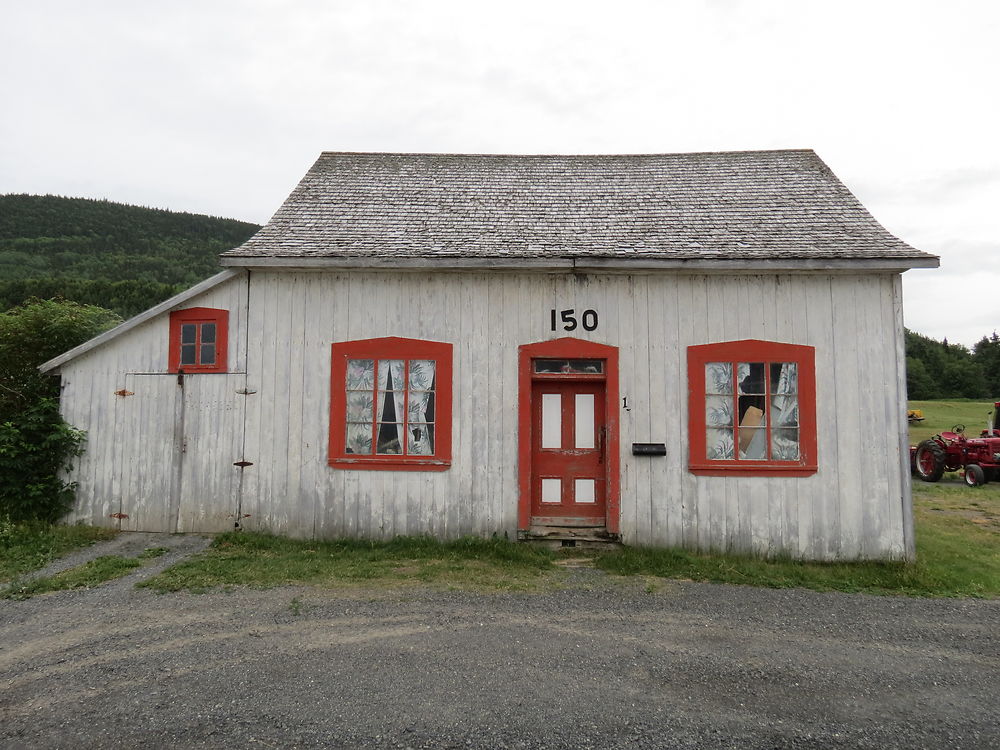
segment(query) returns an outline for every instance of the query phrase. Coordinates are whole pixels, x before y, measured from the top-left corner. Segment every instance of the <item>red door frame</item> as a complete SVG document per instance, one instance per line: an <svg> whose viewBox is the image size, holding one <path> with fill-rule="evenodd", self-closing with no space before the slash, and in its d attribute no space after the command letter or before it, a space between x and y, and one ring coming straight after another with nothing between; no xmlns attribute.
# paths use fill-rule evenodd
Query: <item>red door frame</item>
<svg viewBox="0 0 1000 750"><path fill-rule="evenodd" d="M519 346L518 460L519 468L518 530L528 530L531 524L532 428L532 361L539 358L550 359L601 359L605 361L605 408L604 421L607 432L606 467L606 528L609 533L617 534L620 530L620 498L619 475L620 467L618 401L618 347L567 337Z"/></svg>

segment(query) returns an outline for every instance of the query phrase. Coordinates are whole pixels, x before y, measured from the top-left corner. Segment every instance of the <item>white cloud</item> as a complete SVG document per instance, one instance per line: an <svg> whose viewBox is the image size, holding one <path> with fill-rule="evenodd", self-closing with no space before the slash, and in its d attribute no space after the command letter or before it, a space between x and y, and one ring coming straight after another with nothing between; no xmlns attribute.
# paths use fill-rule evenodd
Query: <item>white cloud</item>
<svg viewBox="0 0 1000 750"><path fill-rule="evenodd" d="M656 152L796 147L813 147L889 229L917 248L942 255L941 271L911 271L904 276L907 324L929 335L970 344L997 326L996 253L1000 230L1000 152L997 148L996 39L1000 37L1000 5L976 2L843 2L825 5L782 1L576 2L333 2L316 0L143 3L42 0L5 6L0 19L0 92L6 107L0 126L0 191L80 195L265 221L321 150L496 152Z"/></svg>

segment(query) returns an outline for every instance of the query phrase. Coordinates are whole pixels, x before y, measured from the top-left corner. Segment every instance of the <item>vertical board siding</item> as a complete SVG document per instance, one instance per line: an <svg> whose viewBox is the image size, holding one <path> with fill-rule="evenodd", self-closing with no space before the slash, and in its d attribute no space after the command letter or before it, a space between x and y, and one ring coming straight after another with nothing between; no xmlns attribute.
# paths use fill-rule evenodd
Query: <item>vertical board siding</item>
<svg viewBox="0 0 1000 750"><path fill-rule="evenodd" d="M861 464L866 455L895 455L903 428L897 356L898 318L895 275L584 275L491 273L255 272L223 284L186 304L231 309L230 369L246 367L245 386L256 393L227 408L225 431L246 429L238 441L204 450L221 474L205 479L208 496L239 496L244 526L297 536L389 538L399 534L516 536L518 477L517 452L517 348L521 345L570 335L620 348L620 390L631 410L620 412L621 477L621 534L624 542L819 559L905 557L905 477ZM686 351L689 346L744 338L758 338L816 347L819 470L813 477L695 477L688 470ZM387 335L454 343L452 467L444 472L397 472L332 469L327 463L330 396L330 344ZM88 450L74 475L81 487L74 518L107 524L125 484L113 484L117 440L149 430L168 436L167 416L145 415L152 423L126 427L119 414L122 399L104 395L122 387L125 372L160 372L165 366L166 316L162 316L65 366L64 410L69 421L93 432ZM594 332L551 330L550 309L597 310L600 324ZM665 442L667 457L632 457L632 442ZM234 473L221 457L234 451L254 465ZM206 518L220 509L198 506L193 517Z"/></svg>
<svg viewBox="0 0 1000 750"><path fill-rule="evenodd" d="M144 465L146 446L156 446L150 453L155 455L173 436L175 410L170 388L157 386L153 401L136 402L136 396L116 396L115 392L121 390L135 391L134 385L139 382L148 396L154 386L138 377L166 373L169 335L169 314L163 314L142 324L104 345L91 350L61 367L62 390L61 409L66 421L87 433L86 449L66 478L78 483L77 502L66 520L116 528L131 528L135 521L112 518L113 514L122 513L128 487L149 482L150 468ZM177 309L200 306L230 310L228 351L230 372L245 371L247 276L236 276L179 305ZM139 492L155 505L170 501L168 486ZM169 517L169 506L160 511L139 507L137 514L144 517L149 513L161 513L163 520ZM155 403L160 398L171 398L171 405ZM213 378L217 375L200 375L190 377Z"/></svg>

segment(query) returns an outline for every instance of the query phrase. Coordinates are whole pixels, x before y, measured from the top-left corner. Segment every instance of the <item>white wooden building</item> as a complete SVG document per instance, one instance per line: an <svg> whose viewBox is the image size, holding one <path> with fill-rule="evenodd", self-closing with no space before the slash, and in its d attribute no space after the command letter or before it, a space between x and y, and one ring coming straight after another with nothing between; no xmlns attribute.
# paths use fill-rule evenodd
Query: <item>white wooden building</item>
<svg viewBox="0 0 1000 750"><path fill-rule="evenodd" d="M813 152L806 150L633 156L500 156L324 153L267 225L245 244L221 256L222 273L42 366L61 375L64 417L89 433L87 450L73 473L79 499L70 519L129 530L218 532L240 526L302 537L390 537L403 534L620 538L623 542L819 559L909 558L914 550L907 452L901 273L908 268L937 266L937 258L915 250L883 229Z"/></svg>

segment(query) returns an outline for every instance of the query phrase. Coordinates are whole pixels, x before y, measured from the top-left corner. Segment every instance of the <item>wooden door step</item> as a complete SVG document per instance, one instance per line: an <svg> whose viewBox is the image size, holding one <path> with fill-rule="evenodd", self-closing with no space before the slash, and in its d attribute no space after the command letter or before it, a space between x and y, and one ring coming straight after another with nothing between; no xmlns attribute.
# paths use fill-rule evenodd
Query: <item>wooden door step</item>
<svg viewBox="0 0 1000 750"><path fill-rule="evenodd" d="M519 541L544 544L552 547L606 547L618 544L618 535L608 532L605 527L592 527L539 525L535 524L525 531L518 531L518 537Z"/></svg>

